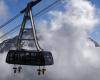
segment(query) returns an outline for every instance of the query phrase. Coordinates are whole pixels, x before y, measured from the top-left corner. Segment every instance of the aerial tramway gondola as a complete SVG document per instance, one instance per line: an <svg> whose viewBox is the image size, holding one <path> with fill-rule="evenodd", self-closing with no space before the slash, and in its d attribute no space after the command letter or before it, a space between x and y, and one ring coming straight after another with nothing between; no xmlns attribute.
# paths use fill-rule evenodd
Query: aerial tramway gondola
<svg viewBox="0 0 100 80"><path fill-rule="evenodd" d="M34 22L32 12L32 7L34 6L42 0L34 0L36 1L32 1L28 3L26 8L21 11L21 13L24 13L24 16L20 31L17 42L17 45L16 50L9 50L6 58L6 62L9 64L20 65L18 68L15 66L13 67L14 71L14 73L16 73L18 69L18 72L21 72L22 67L20 66L23 65L38 66L39 66L39 67L38 71L37 69L39 76L42 71L43 75L45 71L46 71L45 66L52 65L54 64L52 53L48 51L43 50L40 46L38 42L36 31ZM26 29L25 25L28 20L30 20L31 24L31 28L29 28L31 33L33 34L33 41L35 45L36 49L37 50L29 50L23 49L21 43L24 39L22 39L22 37L24 33L24 32L27 28ZM43 69L40 69L40 66L43 66ZM26 40L28 40L27 38Z"/></svg>

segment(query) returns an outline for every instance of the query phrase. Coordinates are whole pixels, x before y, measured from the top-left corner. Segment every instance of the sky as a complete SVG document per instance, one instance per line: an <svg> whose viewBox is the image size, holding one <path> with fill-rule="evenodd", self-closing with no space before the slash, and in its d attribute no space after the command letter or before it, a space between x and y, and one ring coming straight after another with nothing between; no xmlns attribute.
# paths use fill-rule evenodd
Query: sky
<svg viewBox="0 0 100 80"><path fill-rule="evenodd" d="M1 13L1 19L2 19L0 23L1 25L16 15L25 8L27 4L30 0L23 0L25 1L21 0L6 0L8 1L4 0L1 0L1 3L4 5L1 5L2 9L1 10L2 12ZM47 13L45 12L49 12L48 11L56 9L56 10L59 9L57 10L62 10L64 9L60 7L62 7L62 4L60 2L58 3L54 6L48 10L44 12L35 18L36 23L39 23L37 22L43 19L49 20L47 16ZM33 15L34 15L39 12L39 11L43 9L55 1L57 0L52 0L46 1L48 0L43 0L33 8ZM21 23L23 19L23 15L17 19L10 24L5 27L2 29L0 30L3 31L5 33L10 30L14 27L17 27L15 26L21 24ZM16 30L17 34L18 32L18 30L20 29ZM2 16L6 16L4 17L2 17ZM8 37L9 39L9 34Z"/></svg>
<svg viewBox="0 0 100 80"><path fill-rule="evenodd" d="M27 3L31 0L23 0L25 1L21 0L1 0L2 5L1 6L2 9L0 10L3 10L1 14L1 19L2 19L0 23L1 25L17 14L26 7ZM51 3L55 1L56 0L48 0L50 1L46 0L42 0L38 5L35 5L37 6L33 8L33 16L35 14L47 6ZM22 21L22 17L18 18L15 22L13 22L9 25L5 26L7 27L1 30L5 32L5 33L11 29L17 25L15 24L19 25L17 24L21 24ZM97 26L94 30L94 31L90 33L90 36L99 43L100 43L100 40L99 33L100 35L99 31L100 33L99 29L99 25L97 25ZM94 6L99 10L97 12L99 16L100 12L100 9L99 11L100 7L100 0L87 0L90 1L93 5ZM49 21L48 17L45 12L43 14L38 16L38 18L37 16L35 20L37 21L38 24L38 20L40 20L45 19ZM50 9L53 10L54 9L59 10L63 10L64 8L63 9L63 4L59 3L58 4L48 10L50 11ZM18 32L17 29L16 31ZM4 16L6 17L3 17Z"/></svg>
<svg viewBox="0 0 100 80"><path fill-rule="evenodd" d="M89 0L98 8L100 8L100 0Z"/></svg>
<svg viewBox="0 0 100 80"><path fill-rule="evenodd" d="M99 25L97 25L97 26L91 34L91 38L92 36L99 44L100 42L100 37L99 36L100 32L99 34L100 30ZM91 1L96 7L98 11L97 14L98 12L99 18L100 16L100 0L91 0Z"/></svg>
<svg viewBox="0 0 100 80"><path fill-rule="evenodd" d="M38 26L38 30L41 32L37 34L40 34L43 38L43 39L39 41L40 45L46 50L47 50L51 51L54 58L54 65L49 67L47 67L47 70L46 75L38 77L36 73L34 72L37 72L32 70L36 70L32 67L26 66L23 67L25 68L22 73L16 76L18 80L63 80L100 80L100 49L95 47L94 43L89 40L89 36L91 36L97 40L97 38L100 36L93 37L93 36L98 34L99 36L99 29L100 31L99 25L100 19L99 15L100 13L99 0L71 0L67 1L65 0L59 9L59 6L58 8L54 7L56 9L52 9L46 14L41 17L36 18L36 25ZM0 14L2 21L2 23L10 17L11 17L19 11L20 11L20 8L23 8L27 2L25 0L25 3L21 2L23 0L1 0L0 2L1 4L0 11L1 9ZM8 78L11 80L11 79L13 75L9 74L10 71L11 73L11 65L6 64L5 61L5 57L7 53L6 51L5 53L1 54L0 59L0 70L1 74L2 72L4 73L0 75L0 80L7 80ZM43 6L41 7L37 5L37 9L40 10L42 10L40 9L46 5L55 0L51 0L49 3L47 0L44 0L43 5L41 1L40 5ZM11 25L11 27L9 29L15 25L17 25L15 24L13 25ZM33 9L33 12L38 10ZM16 21L20 21L21 18L20 18ZM0 33L3 34L3 32ZM13 22L16 23L18 22Z"/></svg>

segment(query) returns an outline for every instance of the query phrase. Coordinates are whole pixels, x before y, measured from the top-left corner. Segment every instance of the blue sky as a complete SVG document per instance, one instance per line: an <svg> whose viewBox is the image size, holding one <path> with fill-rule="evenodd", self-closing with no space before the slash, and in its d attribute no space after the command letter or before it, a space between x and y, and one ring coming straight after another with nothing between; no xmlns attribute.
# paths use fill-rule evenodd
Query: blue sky
<svg viewBox="0 0 100 80"><path fill-rule="evenodd" d="M5 4L7 5L8 9L9 13L8 11L10 17L3 22L5 22L17 14L26 7L27 3L31 0L5 0ZM35 14L46 7L47 6L54 2L55 1L57 0L47 0L49 1L45 0L43 0L33 8L33 16ZM23 18L22 17L24 16L19 17L16 21L15 21L8 25L3 29L1 29L5 31L3 32L7 32L8 31L17 25L21 24ZM46 16L45 15L47 14L42 14L45 16L41 16L41 15L37 17L36 17L35 21L37 22L39 20L44 19L42 18L47 19L49 18ZM49 9L59 9L60 5L57 5L57 7L55 6L52 8ZM2 23L0 23L0 24L4 24ZM10 28L6 28L9 27L10 26ZM58 4L59 4L59 3L58 2Z"/></svg>
<svg viewBox="0 0 100 80"><path fill-rule="evenodd" d="M25 7L28 1L29 2L31 0L7 0L5 1L8 6L10 11L11 11L12 15L16 13L18 13L18 11L19 11ZM54 1L57 1L55 0L41 0L43 1L36 6L37 11L45 7ZM90 1L98 8L100 8L100 0L88 0Z"/></svg>
<svg viewBox="0 0 100 80"><path fill-rule="evenodd" d="M10 18L9 16L8 20L12 17L19 13L22 9L26 7L27 3L31 0L5 0L5 4L6 4L8 8ZM33 14L37 13L38 12L53 2L57 0L42 0L40 3L33 8ZM99 25L95 28L97 29L94 29L94 32L92 32L91 36L96 40L99 42L100 42L100 37L99 36L100 32L99 34L100 30ZM8 25L7 27L11 26L10 27L9 30L14 27L18 24L20 24L22 21L22 17L21 17L19 18L18 19L18 20L13 22L13 23ZM88 0L91 1L93 5L95 5L97 9L100 9L100 0ZM36 21L43 19L47 19L48 21L48 18L46 14L45 13L42 17L40 14L40 16L36 18ZM63 8L60 8L64 5L58 4L59 5L55 6L52 8L50 9L58 9L63 10ZM3 29L6 31L4 32L8 31L8 28ZM0 23L0 24L4 24L2 23ZM6 19L5 21L7 21Z"/></svg>
<svg viewBox="0 0 100 80"><path fill-rule="evenodd" d="M100 42L100 25L99 27L100 23L94 30L91 34L91 37L95 39L99 44ZM89 0L93 3L92 4L96 6L96 8L100 10L100 0ZM100 11L99 10L99 12L100 12ZM99 14L100 16L100 13Z"/></svg>
<svg viewBox="0 0 100 80"><path fill-rule="evenodd" d="M12 15L19 12L21 10L26 7L27 3L31 0L16 0L18 1L7 0L6 3L9 7L9 11L10 10ZM37 6L33 8L33 13L35 13L39 11L47 6L51 3L57 0L47 0L49 1L45 0L43 0L37 5L35 5Z"/></svg>
<svg viewBox="0 0 100 80"><path fill-rule="evenodd" d="M100 0L90 0L96 7L100 8Z"/></svg>

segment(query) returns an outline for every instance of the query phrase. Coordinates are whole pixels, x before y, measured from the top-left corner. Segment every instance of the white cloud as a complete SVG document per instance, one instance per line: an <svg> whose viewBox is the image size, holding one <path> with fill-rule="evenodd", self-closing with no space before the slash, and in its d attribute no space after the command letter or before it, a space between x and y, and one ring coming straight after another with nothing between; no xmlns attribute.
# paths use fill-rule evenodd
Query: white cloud
<svg viewBox="0 0 100 80"><path fill-rule="evenodd" d="M0 15L3 16L7 15L6 10L7 12L7 8L4 1L2 0L0 2Z"/></svg>
<svg viewBox="0 0 100 80"><path fill-rule="evenodd" d="M0 19L1 21L7 19L9 13L8 8L8 7L5 2L5 0L0 0Z"/></svg>
<svg viewBox="0 0 100 80"><path fill-rule="evenodd" d="M63 17L62 19L64 20L59 20L66 23L70 25L70 24L74 26L72 27L78 27L82 28L87 29L87 30L91 28L91 30L98 21L95 17L95 13L93 12L95 12L95 8L93 7L91 6L93 6L90 2L83 0L70 0L66 6L65 9L66 7L66 11L64 15L63 12L58 12L54 11L56 12L51 12L51 15L52 13L55 17L59 16L60 17L58 18ZM55 24L57 24L56 22ZM55 27L57 27L56 25ZM80 4L82 5L79 5Z"/></svg>
<svg viewBox="0 0 100 80"><path fill-rule="evenodd" d="M0 0L0 26L6 21L7 21L10 15L8 7L6 3L5 4L5 0ZM3 30L0 31L0 36L4 35L3 34ZM0 44L3 40L4 39L0 39Z"/></svg>
<svg viewBox="0 0 100 80"><path fill-rule="evenodd" d="M95 15L95 9L96 9L91 3L86 0L69 0L64 7L67 10L63 12L61 11L51 11L49 14L51 18L52 15L52 19L50 22L44 21L43 21L38 25L42 26L40 28L41 33L40 33L43 37L42 41L40 42L42 46L44 49L49 50L53 53L54 61L54 65L50 67L47 67L47 71L46 75L43 76L45 77L38 77L36 73L32 74L34 71L33 72L32 68L25 68L25 70L23 73L24 80L31 79L29 80L33 79L38 80L38 79L45 80L100 80L100 57L99 59L100 55L99 52L100 52L99 48L95 48L94 44L90 41L88 40L88 36L87 31L91 31L96 25L98 22L98 20Z"/></svg>
<svg viewBox="0 0 100 80"><path fill-rule="evenodd" d="M97 47L97 50L94 45L91 41L88 40L88 36L87 31L91 31L98 23L98 19L95 14L96 10L96 9L91 3L86 0L69 0L65 7L66 11L64 12L56 11L52 11L48 14L51 14L52 18L51 23L49 22L50 25L48 26L48 22L44 22L41 24L45 23L47 24L43 26L51 27L48 31L48 28L42 27L41 28L42 33L44 37L44 41L40 43L44 45L45 49L48 49L52 51L53 53L54 58L55 62L55 65L50 69L50 73L48 73L49 77L53 78L50 80L99 80L100 78L99 76L95 77L97 73L98 75L100 74L98 71L96 72L93 71L96 70L100 69L100 61L99 57L100 57L99 53L100 51Z"/></svg>
<svg viewBox="0 0 100 80"><path fill-rule="evenodd" d="M5 63L6 54L0 54L0 73L3 73L0 75L0 79L3 80L5 80L9 74L10 77L11 72L10 74L11 69L9 65Z"/></svg>

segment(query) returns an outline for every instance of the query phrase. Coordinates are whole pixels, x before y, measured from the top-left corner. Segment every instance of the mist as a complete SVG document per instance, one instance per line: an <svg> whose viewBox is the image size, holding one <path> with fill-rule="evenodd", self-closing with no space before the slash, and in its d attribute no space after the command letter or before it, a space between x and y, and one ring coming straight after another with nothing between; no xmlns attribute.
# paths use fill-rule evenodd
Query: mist
<svg viewBox="0 0 100 80"><path fill-rule="evenodd" d="M16 77L19 80L100 80L100 58L99 58L100 56L99 51L100 53L100 49L95 47L94 43L89 40L89 32L90 32L95 28L99 21L99 20L96 16L96 9L95 7L90 1L86 0L71 0L69 1L64 1L64 3L65 3L63 7L65 10L66 11L50 11L48 14L50 18L52 18L53 19L49 22L45 20L43 20L38 24L40 31L40 35L44 38L38 43L46 50L48 50L52 52L54 59L54 64L53 66L49 66L48 65L46 74L43 76L38 76L36 71L37 67L22 66L24 67L24 68L21 74L17 74ZM0 68L0 72L4 72L4 75L0 75L0 80L6 80L8 79L13 80L13 75L10 76L9 71L12 75L11 69L11 65L9 65L5 63L2 63L5 61L5 57L2 57L7 53L3 54L2 55L0 59L1 59ZM6 67L3 67L4 66Z"/></svg>

